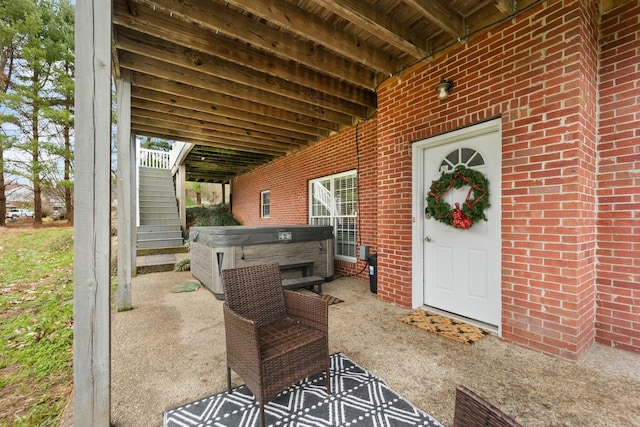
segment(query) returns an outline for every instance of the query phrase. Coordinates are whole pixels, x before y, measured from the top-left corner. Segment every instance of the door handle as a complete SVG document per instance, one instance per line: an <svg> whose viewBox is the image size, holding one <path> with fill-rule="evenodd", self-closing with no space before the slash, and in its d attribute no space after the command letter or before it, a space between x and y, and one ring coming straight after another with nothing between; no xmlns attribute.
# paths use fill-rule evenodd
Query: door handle
<svg viewBox="0 0 640 427"><path fill-rule="evenodd" d="M431 236L426 236L424 240L427 242L431 242L432 240Z"/></svg>

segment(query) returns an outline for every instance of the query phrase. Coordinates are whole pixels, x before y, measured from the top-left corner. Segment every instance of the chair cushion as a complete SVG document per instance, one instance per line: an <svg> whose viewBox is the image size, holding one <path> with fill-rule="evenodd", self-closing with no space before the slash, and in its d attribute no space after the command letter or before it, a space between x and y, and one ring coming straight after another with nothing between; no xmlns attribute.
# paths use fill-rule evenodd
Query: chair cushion
<svg viewBox="0 0 640 427"><path fill-rule="evenodd" d="M325 339L324 335L317 331L300 323L287 318L287 319L258 328L258 336L262 359L266 359L291 351L297 347L301 347L307 345L316 341Z"/></svg>

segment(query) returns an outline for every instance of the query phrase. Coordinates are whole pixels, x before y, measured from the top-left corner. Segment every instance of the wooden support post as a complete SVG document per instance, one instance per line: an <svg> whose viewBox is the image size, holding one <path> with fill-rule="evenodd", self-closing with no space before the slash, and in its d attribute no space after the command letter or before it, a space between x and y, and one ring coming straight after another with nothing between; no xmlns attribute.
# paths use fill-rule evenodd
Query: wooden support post
<svg viewBox="0 0 640 427"><path fill-rule="evenodd" d="M95 0L76 0L75 43L75 177L74 191L75 209L74 242L74 417L74 426L110 427L110 389L110 237L111 82L111 1Z"/></svg>
<svg viewBox="0 0 640 427"><path fill-rule="evenodd" d="M131 203L130 207L131 211L130 213L131 217L129 241L132 249L130 253L132 269L131 273L133 277L137 276L137 266L136 262L137 254L137 235L138 221L137 217L138 207L138 185L137 162L138 153L137 150L138 147L135 134L131 134L130 142L132 155L130 159L131 181Z"/></svg>
<svg viewBox="0 0 640 427"><path fill-rule="evenodd" d="M135 267L135 263L131 266L131 251L135 251L136 246L132 247L130 238L132 217L132 211L131 206L134 192L132 186L132 176L134 172L131 168L131 158L132 154L131 143L131 85L129 73L125 72L116 80L117 103L117 152L118 156L117 165L117 224L118 228L117 263L118 274L117 297L117 311L127 311L132 308L131 297L131 285L132 271Z"/></svg>
<svg viewBox="0 0 640 427"><path fill-rule="evenodd" d="M221 185L222 189L222 204L225 204L226 198L226 185L228 185L224 182L223 181Z"/></svg>
<svg viewBox="0 0 640 427"><path fill-rule="evenodd" d="M182 162L179 166L176 176L176 189L178 201L179 214L183 238L188 238L187 231L186 204L186 167Z"/></svg>

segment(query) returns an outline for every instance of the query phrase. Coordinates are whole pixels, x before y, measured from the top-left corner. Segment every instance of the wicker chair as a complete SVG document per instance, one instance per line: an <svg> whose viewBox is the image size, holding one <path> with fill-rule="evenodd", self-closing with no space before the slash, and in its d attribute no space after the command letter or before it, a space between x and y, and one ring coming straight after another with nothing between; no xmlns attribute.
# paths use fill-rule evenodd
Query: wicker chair
<svg viewBox="0 0 640 427"><path fill-rule="evenodd" d="M223 306L226 340L228 393L231 393L231 370L235 371L254 395L259 404L261 426L265 425L264 405L294 383L316 373L326 372L327 377L326 384L327 394L331 391L328 346L328 304L319 298L283 289L278 263L224 270L222 272L225 301Z"/></svg>
<svg viewBox="0 0 640 427"><path fill-rule="evenodd" d="M522 426L505 414L500 410L469 389L462 385L458 385L456 391L456 397L453 427L520 427Z"/></svg>

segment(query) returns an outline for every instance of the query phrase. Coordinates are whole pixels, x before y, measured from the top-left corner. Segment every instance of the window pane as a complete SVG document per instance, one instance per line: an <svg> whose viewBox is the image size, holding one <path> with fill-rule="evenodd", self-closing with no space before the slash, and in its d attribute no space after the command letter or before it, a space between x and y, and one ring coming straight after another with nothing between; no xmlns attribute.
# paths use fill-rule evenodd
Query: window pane
<svg viewBox="0 0 640 427"><path fill-rule="evenodd" d="M311 221L311 225L328 226L332 225L331 224L331 219L329 218L312 218Z"/></svg>
<svg viewBox="0 0 640 427"><path fill-rule="evenodd" d="M347 216L356 215L356 199L357 195L356 192L357 184L355 175L352 175L336 179L336 188L335 193L338 215L343 216Z"/></svg>
<svg viewBox="0 0 640 427"><path fill-rule="evenodd" d="M325 181L314 182L312 185L313 193L312 198L311 217L324 216L331 216L331 206L332 202L331 185L331 180L323 180Z"/></svg>
<svg viewBox="0 0 640 427"><path fill-rule="evenodd" d="M463 165L467 167L480 166L485 164L484 160L479 152L471 148L459 148L448 154L443 160L440 166L440 171L449 172L459 165Z"/></svg>
<svg viewBox="0 0 640 427"><path fill-rule="evenodd" d="M357 194L357 173L351 173L339 174L315 180L310 182L310 224L319 225L334 225L335 255L344 258L356 258L356 240Z"/></svg>
<svg viewBox="0 0 640 427"><path fill-rule="evenodd" d="M261 193L261 215L264 219L270 217L270 191L264 191L262 192Z"/></svg>
<svg viewBox="0 0 640 427"><path fill-rule="evenodd" d="M336 221L336 233L337 254L349 257L355 257L356 251L356 240L355 218L338 218Z"/></svg>

